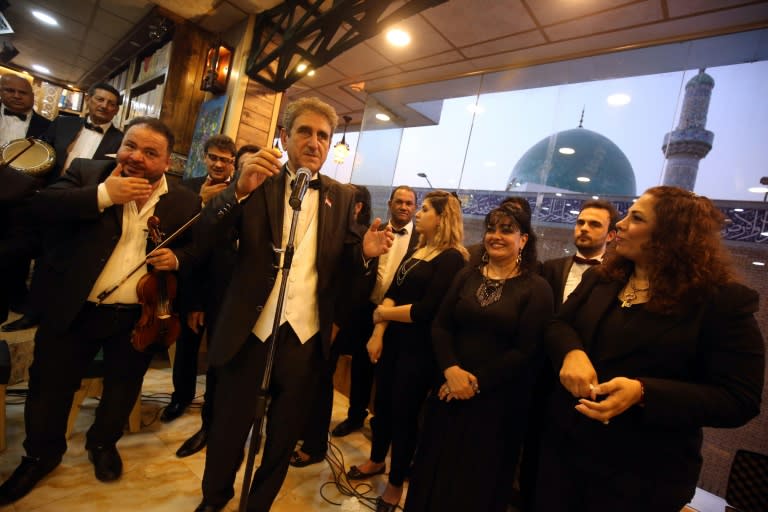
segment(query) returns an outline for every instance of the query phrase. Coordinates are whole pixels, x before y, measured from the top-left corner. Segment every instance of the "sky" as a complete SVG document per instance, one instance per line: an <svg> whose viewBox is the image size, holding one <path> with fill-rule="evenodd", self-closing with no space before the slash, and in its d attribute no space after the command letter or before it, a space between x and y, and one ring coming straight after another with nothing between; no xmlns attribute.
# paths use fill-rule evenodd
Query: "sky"
<svg viewBox="0 0 768 512"><path fill-rule="evenodd" d="M346 139L353 151L342 165L328 161L323 171L341 181L350 181L371 185L405 184L422 187L427 186L426 180L416 174L425 173L434 188L458 189L505 190L512 168L530 147L554 133L577 127L584 108L584 127L608 137L625 153L632 165L636 177L638 193L661 182L665 160L661 148L665 134L676 128L686 84L699 70L555 86L445 100L439 125L400 130L382 130L347 134ZM705 71L715 80L706 127L715 134L712 150L700 163L695 192L716 199L762 201L763 193L748 192L749 187L758 186L761 176L768 176L768 166L762 150L768 140L768 61L709 68ZM631 99L625 106L610 106L606 100L615 93L628 94ZM359 140L361 150L354 154Z"/></svg>

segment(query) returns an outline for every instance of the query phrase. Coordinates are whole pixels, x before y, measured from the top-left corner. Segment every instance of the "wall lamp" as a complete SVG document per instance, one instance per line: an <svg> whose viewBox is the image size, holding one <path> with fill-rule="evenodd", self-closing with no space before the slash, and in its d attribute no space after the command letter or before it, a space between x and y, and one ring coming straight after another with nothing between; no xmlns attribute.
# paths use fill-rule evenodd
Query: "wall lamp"
<svg viewBox="0 0 768 512"><path fill-rule="evenodd" d="M233 57L233 48L227 46L220 42L217 42L208 49L204 66L201 90L217 94L225 93L230 75Z"/></svg>

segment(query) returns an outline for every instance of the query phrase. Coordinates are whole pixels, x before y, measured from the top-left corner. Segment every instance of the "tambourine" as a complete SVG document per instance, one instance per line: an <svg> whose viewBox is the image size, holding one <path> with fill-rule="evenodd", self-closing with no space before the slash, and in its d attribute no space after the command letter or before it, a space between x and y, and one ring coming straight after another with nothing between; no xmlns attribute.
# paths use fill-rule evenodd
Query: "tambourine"
<svg viewBox="0 0 768 512"><path fill-rule="evenodd" d="M56 155L54 148L45 142L37 139L16 139L7 143L0 148L0 157L4 163L14 159L9 165L12 169L34 176L42 176L51 170L55 163ZM13 158L23 151L24 151L18 158ZM31 142L33 146L26 149Z"/></svg>

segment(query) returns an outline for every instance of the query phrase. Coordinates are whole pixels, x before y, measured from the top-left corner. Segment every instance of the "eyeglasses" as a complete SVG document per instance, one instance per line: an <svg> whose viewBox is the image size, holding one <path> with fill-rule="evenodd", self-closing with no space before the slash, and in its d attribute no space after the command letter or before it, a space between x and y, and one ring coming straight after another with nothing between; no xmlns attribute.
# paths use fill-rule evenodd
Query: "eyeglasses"
<svg viewBox="0 0 768 512"><path fill-rule="evenodd" d="M217 163L215 162L220 162L226 165L229 165L234 163L235 159L233 158L222 156L217 155L210 153L206 153L207 158L211 160L212 162Z"/></svg>

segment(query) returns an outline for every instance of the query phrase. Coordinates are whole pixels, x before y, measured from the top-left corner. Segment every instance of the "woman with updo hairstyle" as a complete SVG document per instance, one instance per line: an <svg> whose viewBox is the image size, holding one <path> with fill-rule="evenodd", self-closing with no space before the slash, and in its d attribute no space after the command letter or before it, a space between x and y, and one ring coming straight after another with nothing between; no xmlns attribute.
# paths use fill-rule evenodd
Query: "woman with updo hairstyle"
<svg viewBox="0 0 768 512"><path fill-rule="evenodd" d="M483 243L486 256L480 266L466 266L455 278L441 305L432 327L432 342L441 377L427 403L425 421L405 504L405 511L456 511L505 512L509 500L515 467L526 426L526 419L539 346L553 309L552 289L536 272L536 237L531 228L529 215L520 209L504 204L486 215Z"/></svg>
<svg viewBox="0 0 768 512"><path fill-rule="evenodd" d="M375 416L371 422L373 438L370 458L362 464L351 467L347 474L350 479L365 479L385 472L385 458L391 446L391 459L387 487L376 502L376 512L394 512L402 496L404 482L415 451L418 434L418 417L436 371L430 336L430 326L439 306L449 287L452 279L465 265L468 251L462 246L463 224L460 203L454 195L443 191L434 191L426 194L421 208L415 215L415 229L420 237L415 251L404 258L381 305L373 313L374 330L366 347L372 362L377 365L376 372Z"/></svg>
<svg viewBox="0 0 768 512"><path fill-rule="evenodd" d="M591 511L678 512L693 498L702 464L702 427L740 427L759 413L764 374L764 343L753 314L758 310L758 293L737 282L721 237L724 216L709 199L676 187L661 186L648 189L630 208L625 218L617 223L617 234L602 264L587 272L547 330L546 345L561 382L551 398L548 431L544 434L535 509L542 512Z"/></svg>

